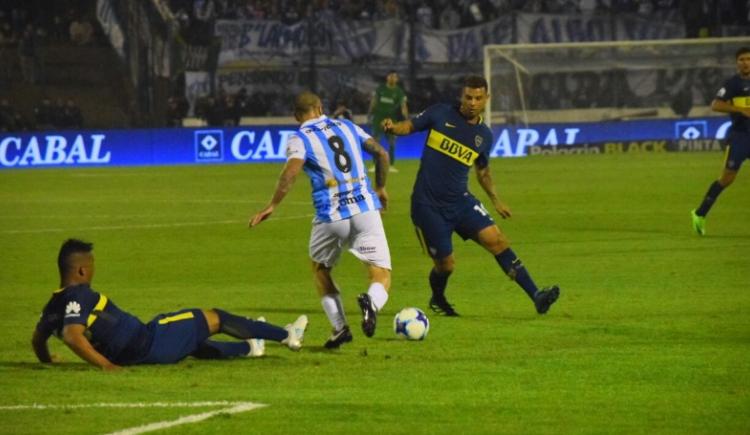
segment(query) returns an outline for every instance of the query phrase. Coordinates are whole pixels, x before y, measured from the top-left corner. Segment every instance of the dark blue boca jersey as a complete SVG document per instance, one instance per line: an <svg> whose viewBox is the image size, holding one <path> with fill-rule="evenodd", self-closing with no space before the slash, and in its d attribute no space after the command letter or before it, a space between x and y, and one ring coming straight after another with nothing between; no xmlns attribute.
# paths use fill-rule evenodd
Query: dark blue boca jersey
<svg viewBox="0 0 750 435"><path fill-rule="evenodd" d="M80 324L87 327L85 334L96 350L113 362L123 364L137 361L148 352L151 338L146 326L136 317L120 309L105 296L93 291L86 283L62 289L54 293L42 312L37 328L46 336L51 334L61 338L64 326L72 324Z"/></svg>
<svg viewBox="0 0 750 435"><path fill-rule="evenodd" d="M440 207L450 207L458 203L468 193L468 175L472 166L476 164L481 167L486 167L489 161L489 151L494 139L490 130L481 120L478 124L469 124L460 113L458 108L447 104L438 104L430 107L411 120L416 131L429 130L412 196L412 202Z"/></svg>
<svg viewBox="0 0 750 435"><path fill-rule="evenodd" d="M744 79L737 74L726 81L721 89L717 93L716 98L720 100L728 102L737 107L746 108L750 108L750 79ZM738 113L731 113L730 115L732 122L731 130L741 132L750 132L750 118Z"/></svg>

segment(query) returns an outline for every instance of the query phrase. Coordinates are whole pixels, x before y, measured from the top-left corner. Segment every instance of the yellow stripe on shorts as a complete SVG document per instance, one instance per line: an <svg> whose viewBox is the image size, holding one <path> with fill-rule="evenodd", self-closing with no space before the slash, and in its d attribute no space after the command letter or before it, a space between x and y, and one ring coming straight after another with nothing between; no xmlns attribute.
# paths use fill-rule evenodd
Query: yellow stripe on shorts
<svg viewBox="0 0 750 435"><path fill-rule="evenodd" d="M190 319L194 318L194 315L192 311L188 312L186 312L171 316L163 318L158 321L158 324L162 325L182 320Z"/></svg>

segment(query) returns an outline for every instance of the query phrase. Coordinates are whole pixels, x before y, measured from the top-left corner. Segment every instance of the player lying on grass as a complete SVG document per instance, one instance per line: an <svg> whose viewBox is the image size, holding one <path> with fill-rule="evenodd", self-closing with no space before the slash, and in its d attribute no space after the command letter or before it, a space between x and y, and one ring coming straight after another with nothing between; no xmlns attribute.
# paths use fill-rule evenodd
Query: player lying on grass
<svg viewBox="0 0 750 435"><path fill-rule="evenodd" d="M450 316L458 315L445 296L446 285L455 265L451 238L454 231L464 239L472 239L492 254L503 271L527 293L539 314L545 314L561 293L557 285L539 290L525 267L510 247L510 243L480 201L468 191L468 174L473 166L479 183L488 196L498 214L504 219L511 216L510 210L496 194L489 166L489 151L493 143L492 131L482 122L482 114L489 97L486 79L479 76L468 76L464 82L459 105L435 104L412 119L398 122L388 119L383 120L383 130L396 135L407 135L421 130L428 133L411 199L411 217L421 242L433 260L434 266L428 276L432 294L429 304L434 311Z"/></svg>
<svg viewBox="0 0 750 435"><path fill-rule="evenodd" d="M70 238L62 244L58 257L58 265L61 281L59 290L55 291L43 311L32 337L32 345L38 359L44 363L58 362L50 353L46 342L51 335L57 336L77 355L91 364L106 370L113 370L122 365L175 363L189 356L206 359L221 359L240 356L263 356L265 348L264 339L281 342L293 350L300 350L308 318L303 314L294 323L282 328L259 320L253 320L231 314L219 309L187 309L157 316L147 324L143 324L138 318L122 310L105 296L94 291L90 286L94 273L93 244ZM222 333L245 341L227 342L208 340L211 335Z"/></svg>

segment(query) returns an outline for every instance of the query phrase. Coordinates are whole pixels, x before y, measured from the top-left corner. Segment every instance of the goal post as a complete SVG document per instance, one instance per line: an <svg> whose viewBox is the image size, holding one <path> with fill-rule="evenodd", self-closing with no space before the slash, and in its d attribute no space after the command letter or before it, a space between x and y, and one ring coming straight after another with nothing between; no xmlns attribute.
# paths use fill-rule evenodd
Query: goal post
<svg viewBox="0 0 750 435"><path fill-rule="evenodd" d="M484 45L484 75L489 85L490 99L486 107L485 119L488 124L499 123L526 125L534 123L595 122L640 118L665 118L711 115L709 105L723 81L736 72L735 51L741 47L750 47L750 37L692 39L533 44Z"/></svg>

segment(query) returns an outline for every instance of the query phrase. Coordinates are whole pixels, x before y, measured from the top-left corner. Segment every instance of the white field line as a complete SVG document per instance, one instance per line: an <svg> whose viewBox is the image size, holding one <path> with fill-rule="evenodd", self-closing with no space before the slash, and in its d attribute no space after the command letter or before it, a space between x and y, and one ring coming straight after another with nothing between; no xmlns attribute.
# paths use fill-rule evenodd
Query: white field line
<svg viewBox="0 0 750 435"><path fill-rule="evenodd" d="M168 428L181 425L196 423L221 414L236 414L267 406L268 405L249 402L244 402L228 408L224 408L213 411L189 415L170 421L162 421L125 429L118 431L109 433L108 435L134 435Z"/></svg>
<svg viewBox="0 0 750 435"><path fill-rule="evenodd" d="M233 224L236 225L246 224L248 221L231 220L224 220L220 221L181 222L155 224L110 225L108 226L91 226L83 228L49 228L18 230L1 230L0 234L30 234L60 232L75 232L86 231L109 230L151 229L163 228L189 227ZM313 218L312 214L278 217L273 217L269 218L269 222L284 220L292 220L304 218Z"/></svg>
<svg viewBox="0 0 750 435"><path fill-rule="evenodd" d="M185 402L125 403L103 403L60 405L46 405L42 404L20 405L0 406L0 410L18 411L23 410L75 409L88 408L193 408L217 406L222 406L223 408L212 411L184 416L172 421L162 421L120 430L107 435L134 435L168 428L181 425L200 422L220 414L235 414L249 411L267 406L266 404L247 402L205 401L203 402Z"/></svg>

